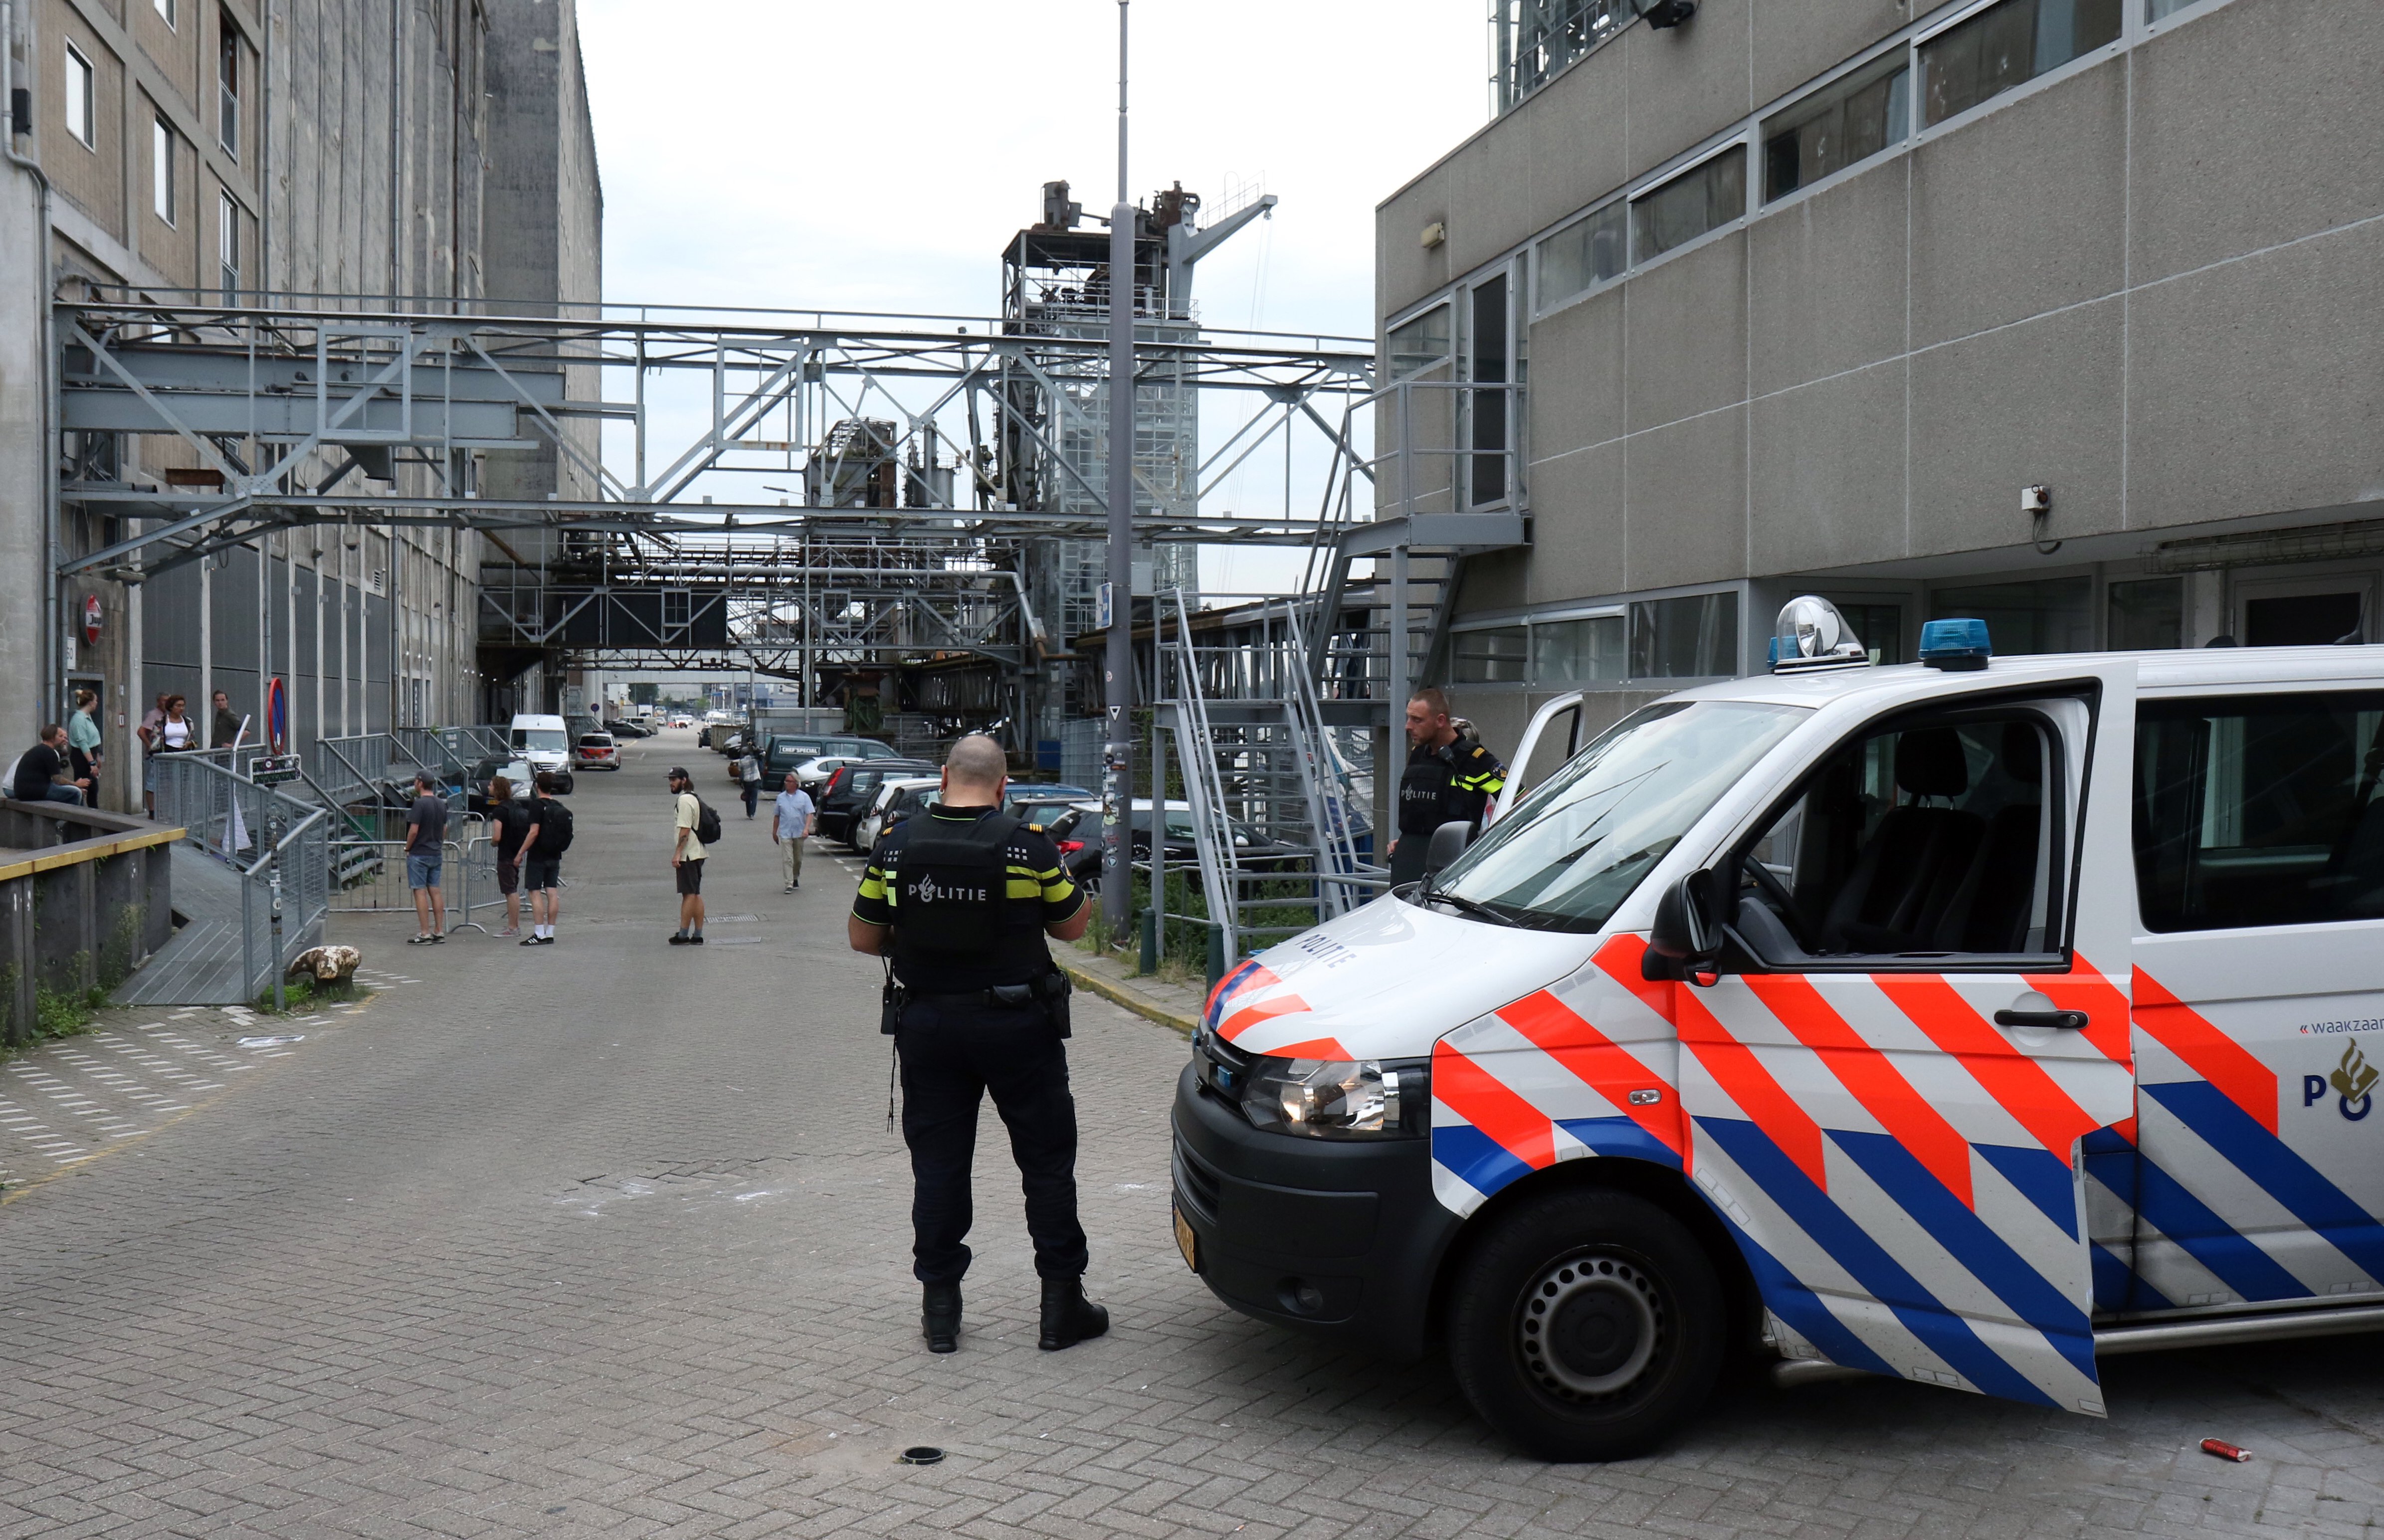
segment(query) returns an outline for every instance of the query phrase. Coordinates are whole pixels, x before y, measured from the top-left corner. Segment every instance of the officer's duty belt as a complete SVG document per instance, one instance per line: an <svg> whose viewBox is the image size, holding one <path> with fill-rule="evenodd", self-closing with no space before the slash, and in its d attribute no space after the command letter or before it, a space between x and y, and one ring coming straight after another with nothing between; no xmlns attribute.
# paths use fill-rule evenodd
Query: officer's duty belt
<svg viewBox="0 0 2384 1540"><path fill-rule="evenodd" d="M1070 992L1069 981L1064 974L1055 972L1037 980L1020 984L992 987L980 990L962 993L941 994L904 989L905 1000L938 1005L1020 1006L1059 998Z"/></svg>

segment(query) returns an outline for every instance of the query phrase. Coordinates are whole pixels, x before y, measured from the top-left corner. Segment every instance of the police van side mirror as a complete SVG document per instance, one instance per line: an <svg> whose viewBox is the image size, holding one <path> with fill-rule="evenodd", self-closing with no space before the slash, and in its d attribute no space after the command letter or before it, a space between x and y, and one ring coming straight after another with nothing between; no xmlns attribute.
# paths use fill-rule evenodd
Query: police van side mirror
<svg viewBox="0 0 2384 1540"><path fill-rule="evenodd" d="M1461 821L1448 821L1439 826L1430 837L1424 865L1424 876L1427 883L1458 859L1469 846L1471 831L1471 824Z"/></svg>
<svg viewBox="0 0 2384 1540"><path fill-rule="evenodd" d="M1716 880L1711 870L1700 870L1681 878L1659 900L1643 962L1643 976L1651 980L1682 978L1706 968L1717 960L1721 950L1723 936L1715 898Z"/></svg>

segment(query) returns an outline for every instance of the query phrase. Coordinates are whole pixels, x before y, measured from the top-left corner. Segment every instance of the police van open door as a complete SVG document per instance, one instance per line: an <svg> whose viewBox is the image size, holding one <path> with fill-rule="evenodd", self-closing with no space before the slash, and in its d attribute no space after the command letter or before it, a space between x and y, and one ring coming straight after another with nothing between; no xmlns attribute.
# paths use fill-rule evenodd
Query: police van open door
<svg viewBox="0 0 2384 1540"><path fill-rule="evenodd" d="M2129 826L2135 664L2067 659L2058 676L1999 662L1993 673L1917 678L1906 701L1881 690L1869 716L1819 751L1711 862L1709 901L1725 925L1720 953L1672 987L1693 1178L1737 1235L1784 1354L2092 1414L2103 1413L2091 1323L2095 1280L2081 1161L2103 1143L2126 1150L2132 1113L2129 993L2134 905ZM2105 1250L2124 1270L2129 1217L2114 1206Z"/></svg>

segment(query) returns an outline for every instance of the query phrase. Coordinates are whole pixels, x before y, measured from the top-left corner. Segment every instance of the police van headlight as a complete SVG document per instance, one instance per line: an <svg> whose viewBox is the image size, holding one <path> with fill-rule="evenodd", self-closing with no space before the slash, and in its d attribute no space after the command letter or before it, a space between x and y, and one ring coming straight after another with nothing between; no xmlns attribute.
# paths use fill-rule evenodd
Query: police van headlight
<svg viewBox="0 0 2384 1540"><path fill-rule="evenodd" d="M1428 1124L1428 1073L1422 1061L1370 1061L1344 1062L1261 1058L1251 1062L1240 1089L1239 1105L1256 1128L1326 1140L1410 1136Z"/></svg>

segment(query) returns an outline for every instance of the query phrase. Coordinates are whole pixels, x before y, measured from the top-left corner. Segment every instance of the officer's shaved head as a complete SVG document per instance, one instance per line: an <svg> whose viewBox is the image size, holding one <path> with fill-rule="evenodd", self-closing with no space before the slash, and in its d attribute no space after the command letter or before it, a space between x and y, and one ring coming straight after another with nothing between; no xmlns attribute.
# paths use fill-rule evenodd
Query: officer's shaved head
<svg viewBox="0 0 2384 1540"><path fill-rule="evenodd" d="M992 792L1006 778L1007 758L998 742L988 735L977 734L960 739L950 751L945 769L948 788Z"/></svg>

